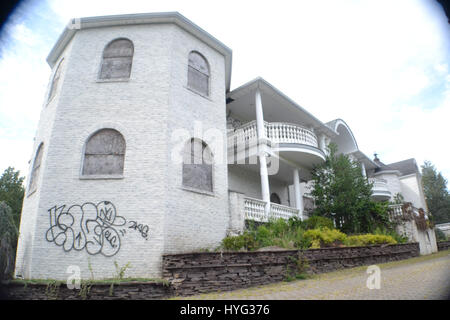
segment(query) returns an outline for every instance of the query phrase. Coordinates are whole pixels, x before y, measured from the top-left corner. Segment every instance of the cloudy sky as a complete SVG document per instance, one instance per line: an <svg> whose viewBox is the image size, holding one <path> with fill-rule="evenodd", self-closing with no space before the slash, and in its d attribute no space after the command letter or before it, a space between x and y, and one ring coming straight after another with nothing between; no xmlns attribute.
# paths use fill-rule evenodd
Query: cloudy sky
<svg viewBox="0 0 450 320"><path fill-rule="evenodd" d="M384 164L415 157L420 166L424 160L429 160L450 180L450 26L440 5L432 0L381 0L262 1L215 1L129 0L125 1L99 0L31 0L24 2L10 17L0 36L0 173L8 166L13 166L26 176L32 152L32 144L51 71L45 60L50 50L70 18L128 13L178 11L225 44L233 50L232 89L260 75L325 123L338 117L344 119L353 131L360 149L371 158L376 151Z"/></svg>

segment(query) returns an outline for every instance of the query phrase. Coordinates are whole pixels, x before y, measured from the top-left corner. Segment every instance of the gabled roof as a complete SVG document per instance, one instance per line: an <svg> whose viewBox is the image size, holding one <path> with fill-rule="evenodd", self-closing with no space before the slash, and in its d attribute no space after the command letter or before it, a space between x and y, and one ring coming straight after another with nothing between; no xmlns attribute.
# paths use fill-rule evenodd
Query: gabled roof
<svg viewBox="0 0 450 320"><path fill-rule="evenodd" d="M415 158L405 160L389 164L388 165L391 169L400 171L401 175L403 176L416 173L419 173L419 170Z"/></svg>
<svg viewBox="0 0 450 320"><path fill-rule="evenodd" d="M207 32L177 12L164 12L160 13L151 13L129 14L80 18L71 20L62 33L47 57L48 64L53 67L62 52L78 30L103 27L148 24L156 24L171 23L176 25L188 32L219 52L225 57L226 87L227 92L230 88L231 74L232 50L226 46Z"/></svg>
<svg viewBox="0 0 450 320"><path fill-rule="evenodd" d="M380 167L375 170L376 173L378 173L386 171L396 171L401 175L399 176L404 176L417 173L420 173L416 162L414 158L409 159L393 163L387 165L383 163L377 158L373 161Z"/></svg>

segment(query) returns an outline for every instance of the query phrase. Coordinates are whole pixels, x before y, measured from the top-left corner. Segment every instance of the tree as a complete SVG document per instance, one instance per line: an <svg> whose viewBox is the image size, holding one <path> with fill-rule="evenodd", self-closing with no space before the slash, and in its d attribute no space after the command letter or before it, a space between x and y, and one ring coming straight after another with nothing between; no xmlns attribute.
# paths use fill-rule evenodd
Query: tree
<svg viewBox="0 0 450 320"><path fill-rule="evenodd" d="M442 175L440 171L439 173L430 161L424 161L424 163L421 167L422 171L422 182L428 209L432 214L434 223L441 223L450 222L450 196L447 187L447 180Z"/></svg>
<svg viewBox="0 0 450 320"><path fill-rule="evenodd" d="M312 178L314 182L314 186L311 193L315 200L316 208L313 213L314 214L336 219L338 228L347 233L357 233L372 232L377 228L390 228L389 220L387 210L387 203L382 203L376 202L371 199L372 191L372 184L362 174L361 169L357 163L352 161L348 156L343 154L337 155L337 146L331 143L329 147L329 152L324 163L316 167L312 173Z"/></svg>
<svg viewBox="0 0 450 320"><path fill-rule="evenodd" d="M24 194L24 189L23 185L24 177L20 177L20 171L15 171L13 167L8 167L3 173L0 179L0 201L4 201L11 209L14 220L15 225L18 229L20 223L20 219Z"/></svg>
<svg viewBox="0 0 450 320"><path fill-rule="evenodd" d="M11 277L14 267L16 245L18 234L18 230L14 222L12 211L10 207L4 201L0 201L0 280Z"/></svg>

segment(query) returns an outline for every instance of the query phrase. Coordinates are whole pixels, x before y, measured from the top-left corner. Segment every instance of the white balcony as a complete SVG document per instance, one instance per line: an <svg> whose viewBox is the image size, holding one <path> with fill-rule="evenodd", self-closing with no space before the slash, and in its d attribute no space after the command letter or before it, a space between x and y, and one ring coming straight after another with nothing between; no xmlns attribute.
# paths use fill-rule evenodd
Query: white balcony
<svg viewBox="0 0 450 320"><path fill-rule="evenodd" d="M325 158L323 151L319 149L318 141L316 136L313 131L296 124L280 122L264 122L265 135L267 140L262 140L258 141L257 128L256 121L251 121L238 128L233 131L228 133L228 150L229 156L234 159L234 155L247 150L251 150L249 154L258 150L255 148L261 144L265 144L271 148L271 150L287 160L301 165L309 169L315 165L321 163Z"/></svg>
<svg viewBox="0 0 450 320"><path fill-rule="evenodd" d="M268 216L265 212L265 208L266 202L261 200L247 197L245 197L244 202L244 215L246 220L250 220L260 222L267 222L271 219L277 219L282 218L286 220L294 216L299 217L299 210L295 208L273 203L270 203L270 208Z"/></svg>
<svg viewBox="0 0 450 320"><path fill-rule="evenodd" d="M388 185L387 180L383 179L375 178L369 178L369 182L373 182L372 193L372 198L377 201L385 201L390 199L391 197L391 193L389 189L388 190Z"/></svg>

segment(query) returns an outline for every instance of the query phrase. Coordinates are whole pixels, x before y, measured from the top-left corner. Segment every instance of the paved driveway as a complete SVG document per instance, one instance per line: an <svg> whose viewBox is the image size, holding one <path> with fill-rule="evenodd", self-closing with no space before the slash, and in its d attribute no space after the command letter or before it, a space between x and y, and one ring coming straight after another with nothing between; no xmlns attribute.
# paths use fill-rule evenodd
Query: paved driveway
<svg viewBox="0 0 450 320"><path fill-rule="evenodd" d="M361 267L324 274L316 275L309 279L290 282L285 282L246 289L237 290L229 292L206 294L184 298L183 299L261 299L285 300L310 299L373 299L450 299L450 250L431 255L406 260L378 265L380 269L380 289L368 289L367 280L370 275L366 272L368 267Z"/></svg>

